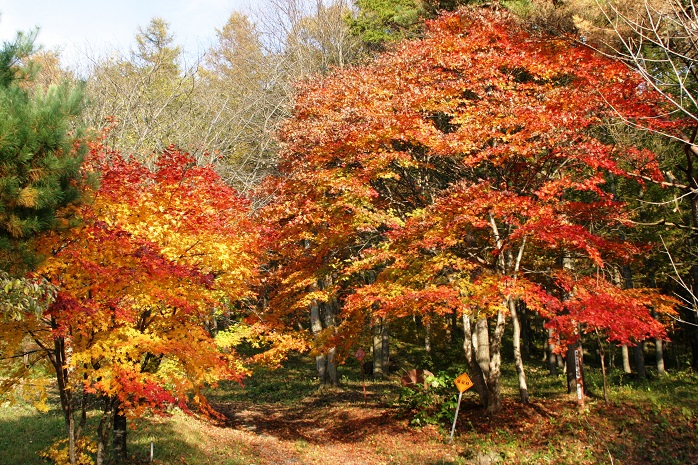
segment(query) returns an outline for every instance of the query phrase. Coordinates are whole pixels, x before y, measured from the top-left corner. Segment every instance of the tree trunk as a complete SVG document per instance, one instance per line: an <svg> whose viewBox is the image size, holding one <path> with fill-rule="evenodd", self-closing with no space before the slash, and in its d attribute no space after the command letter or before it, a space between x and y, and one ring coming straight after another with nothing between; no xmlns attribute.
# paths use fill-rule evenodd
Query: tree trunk
<svg viewBox="0 0 698 465"><path fill-rule="evenodd" d="M74 413L75 408L71 389L69 385L68 356L65 345L65 339L62 337L54 337L54 349L50 359L56 374L57 385L61 405L67 430L69 451L68 452L68 458L71 465L76 465L77 461L75 428ZM51 326L53 330L57 329L57 324L54 318L51 316Z"/></svg>
<svg viewBox="0 0 698 465"><path fill-rule="evenodd" d="M373 359L374 363L373 368L373 373L374 379L383 379L388 377L389 373L389 335L387 327L387 320L383 317L375 319L372 333L373 331Z"/></svg>
<svg viewBox="0 0 698 465"><path fill-rule="evenodd" d="M337 367L336 358L336 347L333 347L328 350L326 360L326 384L329 384L335 387L339 385L339 381Z"/></svg>
<svg viewBox="0 0 698 465"><path fill-rule="evenodd" d="M661 339L657 338L655 341L655 354L657 371L659 376L663 376L666 374L664 356L664 345Z"/></svg>
<svg viewBox="0 0 698 465"><path fill-rule="evenodd" d="M374 322L372 329L373 343L373 375L374 379L382 379L383 374L382 338L382 318L377 318Z"/></svg>
<svg viewBox="0 0 698 465"><path fill-rule="evenodd" d="M489 374L487 378L488 396L489 402L487 406L487 414L493 414L501 410L502 405L501 396L500 378L501 374L501 344L506 322L506 313L501 309L497 315L497 321L494 332L490 338L489 345L490 360L489 369Z"/></svg>
<svg viewBox="0 0 698 465"><path fill-rule="evenodd" d="M657 370L659 376L664 376L666 373L665 369L664 352L664 347L662 339L658 338L655 338L655 358ZM657 314L655 310L652 310L652 316L657 320Z"/></svg>
<svg viewBox="0 0 698 465"><path fill-rule="evenodd" d="M104 405L104 410L97 427L97 442L96 465L102 465L105 463L108 440L111 434L111 430L113 406L115 402L114 398L103 397Z"/></svg>
<svg viewBox="0 0 698 465"><path fill-rule="evenodd" d="M506 322L506 313L503 309L497 313L497 321L493 333L488 338L488 326L486 318L482 317L477 319L477 323L473 325L473 318L467 314L462 315L465 336L463 346L466 360L470 371L469 375L484 407L488 414L494 414L502 408L500 379L501 373L501 344Z"/></svg>
<svg viewBox="0 0 698 465"><path fill-rule="evenodd" d="M522 354L526 359L530 359L531 351L531 337L532 331L529 313L526 307L521 300L516 302L520 303L518 314L520 322L521 332Z"/></svg>
<svg viewBox="0 0 698 465"><path fill-rule="evenodd" d="M120 407L120 403L116 400L114 403L113 418L113 436L112 447L114 460L118 463L127 461L127 419Z"/></svg>
<svg viewBox="0 0 698 465"><path fill-rule="evenodd" d="M644 342L639 342L634 348L634 353L635 367L638 379L646 379L646 373L644 359ZM634 288L632 270L628 265L624 265L621 270L625 283L625 288L630 289ZM624 369L625 367L625 359L624 361Z"/></svg>
<svg viewBox="0 0 698 465"><path fill-rule="evenodd" d="M452 344L458 339L456 339L459 332L458 323L458 319L457 314L455 311L450 314L449 319L450 317L450 326L451 330L449 335L450 341Z"/></svg>
<svg viewBox="0 0 698 465"><path fill-rule="evenodd" d="M644 359L644 342L639 342L634 348L634 354L635 366L638 379L645 380L647 376L646 371Z"/></svg>
<svg viewBox="0 0 698 465"><path fill-rule="evenodd" d="M483 347L478 349L477 344L479 340L477 336L477 330L472 324L471 315L463 313L462 317L464 333L464 338L463 347L466 361L470 372L469 376L473 382L475 391L478 393L482 405L486 408L489 402L488 395L488 390L486 380L483 374L481 366L478 362L476 353L480 350L487 350L488 354L490 349ZM488 327L485 324L485 329ZM486 337L487 344L489 343Z"/></svg>
<svg viewBox="0 0 698 465"><path fill-rule="evenodd" d="M688 309L689 316L688 321L693 324L686 325L686 327L692 354L691 365L694 371L698 371L698 304L695 300L698 296L698 265L691 265L690 272L692 282L691 287L691 291L693 295L693 308Z"/></svg>
<svg viewBox="0 0 698 465"><path fill-rule="evenodd" d="M516 308L516 301L512 298L507 298L507 305L512 316L513 328L513 343L514 357L518 378L521 403L528 403L529 399L523 361L521 351L521 327Z"/></svg>
<svg viewBox="0 0 698 465"><path fill-rule="evenodd" d="M615 369L615 356L616 352L613 345L609 345L608 354L609 354L609 358L608 369L611 370L611 371Z"/></svg>
<svg viewBox="0 0 698 465"><path fill-rule="evenodd" d="M320 304L314 300L310 305L310 322L311 330L315 338L318 339L323 328L320 312ZM327 374L326 370L327 364L327 356L323 353L319 353L316 357L316 366L320 384L325 384L327 381Z"/></svg>
<svg viewBox="0 0 698 465"><path fill-rule="evenodd" d="M633 281L632 271L629 265L624 265L621 269L621 273L624 280L624 285L625 289L630 289L634 288ZM623 368L625 373L631 373L629 357L627 344L622 346Z"/></svg>
<svg viewBox="0 0 698 465"><path fill-rule="evenodd" d="M431 343L431 318L429 318L426 323L425 326L425 332L424 343L425 351L428 357L431 355L432 348Z"/></svg>
<svg viewBox="0 0 698 465"><path fill-rule="evenodd" d="M621 347L622 361L624 373L628 374L632 373L631 366L630 368L630 363L628 347L625 343Z"/></svg>
<svg viewBox="0 0 698 465"><path fill-rule="evenodd" d="M489 378L490 369L489 331L487 318L481 317L476 321L475 333L471 336L475 339L473 342L473 346L475 349L475 359L485 379Z"/></svg>
<svg viewBox="0 0 698 465"><path fill-rule="evenodd" d="M327 377L326 381L330 384L335 387L339 385L339 381L337 369L336 352L336 347L332 347L327 350L327 356L326 360L327 366ZM334 298L333 298L323 305L325 310L325 329L332 329L336 334L336 315L338 311L338 304Z"/></svg>
<svg viewBox="0 0 698 465"><path fill-rule="evenodd" d="M558 376L558 372L557 368L558 357L556 351L556 345L552 342L552 338L554 334L552 329L548 329L548 333L549 341L547 345L547 363L549 372L551 376L556 377Z"/></svg>
<svg viewBox="0 0 698 465"><path fill-rule="evenodd" d="M584 407L585 383L583 365L583 351L581 341L577 341L576 343L568 345L566 360L567 366L567 375L568 393L574 394L580 409Z"/></svg>
<svg viewBox="0 0 698 465"><path fill-rule="evenodd" d="M387 378L390 373L390 365L389 334L388 321L383 317L382 326L382 342L381 349L382 361L383 377Z"/></svg>
<svg viewBox="0 0 698 465"><path fill-rule="evenodd" d="M567 393L570 394L576 392L576 384L575 367L574 352L576 349L576 344L569 344L567 348L565 360L566 360L566 371L567 389Z"/></svg>
<svg viewBox="0 0 698 465"><path fill-rule="evenodd" d="M597 334L597 341L599 348L599 353L602 372L603 392L605 404L609 404L608 390L607 385L607 372L605 362L605 347L600 337L599 338Z"/></svg>
<svg viewBox="0 0 698 465"><path fill-rule="evenodd" d="M310 305L310 322L311 330L318 344L322 344L321 337L321 333L325 330L333 330L336 326L336 321L337 303L332 299L328 302L321 302L314 299ZM336 351L336 347L317 347L318 353L316 356L316 366L320 385L330 384L337 387L339 381L337 372Z"/></svg>

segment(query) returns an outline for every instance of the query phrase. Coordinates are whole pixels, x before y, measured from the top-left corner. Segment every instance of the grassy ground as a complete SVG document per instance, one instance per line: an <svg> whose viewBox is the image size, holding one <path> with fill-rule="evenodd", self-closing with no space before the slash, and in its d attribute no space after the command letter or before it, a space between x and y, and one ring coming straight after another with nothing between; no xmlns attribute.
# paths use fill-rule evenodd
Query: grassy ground
<svg viewBox="0 0 698 465"><path fill-rule="evenodd" d="M505 366L504 410L493 419L485 416L473 393L467 392L463 399L453 444L449 444L448 438L453 412L448 409L433 418L437 424L418 428L409 426L409 418L399 415L398 401L400 392L398 376L382 382L365 381L365 398L358 365L350 363L342 368L343 384L342 388L318 390L314 381L311 360L301 356L293 358L286 368L274 371L260 370L244 386L224 385L210 392L210 399L225 416L225 421L213 423L174 412L171 417L145 418L132 423L135 429L129 431L129 445L133 463L147 463L152 442L156 464L224 465L275 464L373 464L433 465L486 463L484 457L508 464L698 464L698 375L681 372L639 383L613 372L610 377L611 387L608 405L603 401L600 377L594 369L587 370L587 381L591 391L584 412L579 413L574 402L564 391L564 378L550 378L544 370L529 366L527 371L532 402L525 406L517 403L514 369ZM0 465L46 464L35 454L63 434L63 423L56 406L44 415L29 407L3 405L0 409Z"/></svg>

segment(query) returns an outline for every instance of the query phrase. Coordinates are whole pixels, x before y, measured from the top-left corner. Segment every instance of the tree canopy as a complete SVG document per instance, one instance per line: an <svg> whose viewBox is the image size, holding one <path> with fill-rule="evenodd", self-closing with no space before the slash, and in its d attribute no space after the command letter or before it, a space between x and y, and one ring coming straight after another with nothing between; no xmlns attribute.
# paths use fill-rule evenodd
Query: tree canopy
<svg viewBox="0 0 698 465"><path fill-rule="evenodd" d="M495 341L500 338L511 304L519 301L547 318L563 340L578 338L577 323L586 331L603 330L609 339L621 342L665 334L661 325L649 315L650 298L621 291L614 283L617 267L642 251L616 231L628 225L626 207L611 195L608 180L638 174L661 178L653 153L637 149L618 150L599 127L620 108L629 119L657 117L658 100L627 67L574 42L526 33L506 12L468 9L430 21L425 39L406 42L371 65L346 70L307 85L298 97L293 117L282 130L283 158L280 168L283 175L269 183L277 198L268 208L269 228L275 230L274 261L279 264L278 285L269 309L298 318L312 302L340 298L343 307L334 342L342 344L347 355L366 318L454 312L474 318L495 317ZM498 409L497 389L490 391L493 409ZM332 275L332 285L319 288L313 283L326 281ZM499 368L496 353L489 365Z"/></svg>

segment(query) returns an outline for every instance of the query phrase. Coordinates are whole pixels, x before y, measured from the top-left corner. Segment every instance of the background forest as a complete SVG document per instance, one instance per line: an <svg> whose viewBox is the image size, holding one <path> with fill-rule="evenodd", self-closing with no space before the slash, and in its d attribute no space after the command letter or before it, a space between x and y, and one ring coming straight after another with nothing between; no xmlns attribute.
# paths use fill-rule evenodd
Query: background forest
<svg viewBox="0 0 698 465"><path fill-rule="evenodd" d="M65 68L58 53L41 49L38 31L23 31L0 49L0 265L0 427L7 437L61 414L30 459L18 445L4 444L6 463L37 463L36 451L52 463L279 463L258 451L278 447L288 463L332 463L338 455L362 463L685 463L698 460L695 444L698 353L698 187L696 10L692 0L518 0L495 2L419 0L266 0L247 12L232 11L213 46L200 57L185 57L166 21L156 17L140 29L129 52L91 57L79 71ZM452 380L465 371L472 380L455 442L444 445L458 396ZM176 431L231 447L224 457L181 449ZM250 427L299 444L273 445L222 435ZM137 447L170 435L162 460L127 451L131 434ZM352 435L361 436L351 450L317 448ZM299 418L324 433L303 432ZM403 450L415 445L421 450L408 457Z"/></svg>

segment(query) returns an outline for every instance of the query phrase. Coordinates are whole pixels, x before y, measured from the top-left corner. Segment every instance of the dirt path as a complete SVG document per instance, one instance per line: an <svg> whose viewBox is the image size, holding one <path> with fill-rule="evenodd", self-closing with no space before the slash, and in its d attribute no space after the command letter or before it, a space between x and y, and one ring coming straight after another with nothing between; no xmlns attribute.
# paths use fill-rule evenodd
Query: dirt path
<svg viewBox="0 0 698 465"><path fill-rule="evenodd" d="M446 464L455 462L458 453L455 447L447 444L447 439L434 428L414 429L394 417L394 412L387 408L360 404L324 404L317 400L290 407L266 404L233 403L217 404L216 408L227 417L225 428L216 428L220 434L219 440L232 433L248 443L262 464L334 464L341 465L420 464Z"/></svg>

